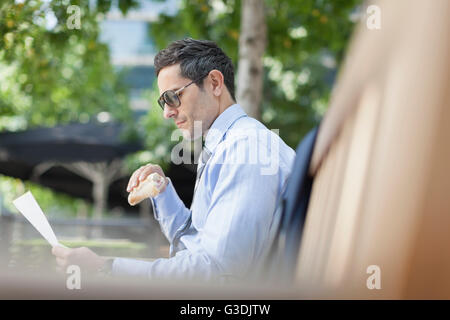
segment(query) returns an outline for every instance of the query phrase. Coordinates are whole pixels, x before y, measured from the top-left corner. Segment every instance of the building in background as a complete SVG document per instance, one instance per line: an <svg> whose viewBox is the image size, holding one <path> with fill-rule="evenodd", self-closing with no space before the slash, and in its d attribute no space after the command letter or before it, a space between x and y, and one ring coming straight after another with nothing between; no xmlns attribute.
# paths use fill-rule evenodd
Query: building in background
<svg viewBox="0 0 450 320"><path fill-rule="evenodd" d="M116 4L106 16L105 20L101 22L101 31L100 40L109 46L111 53L111 63L120 70L125 69L126 73L125 81L130 90L130 106L138 117L143 114L150 108L150 102L142 96L143 91L151 88L155 77L153 61L158 50L149 35L149 23L158 19L158 15L162 12L169 15L175 14L179 7L179 0L169 0L161 2L151 1L140 1L140 8L129 10L126 16L122 14Z"/></svg>

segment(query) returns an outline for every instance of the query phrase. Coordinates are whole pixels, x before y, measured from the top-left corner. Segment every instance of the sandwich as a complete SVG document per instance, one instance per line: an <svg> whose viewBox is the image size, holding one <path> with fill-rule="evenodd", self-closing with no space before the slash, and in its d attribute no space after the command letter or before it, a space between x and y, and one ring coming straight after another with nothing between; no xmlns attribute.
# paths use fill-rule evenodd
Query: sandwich
<svg viewBox="0 0 450 320"><path fill-rule="evenodd" d="M165 184L165 180L162 176L157 173L152 173L145 179L139 183L136 187L132 189L128 197L128 201L131 206L133 206L139 203L145 199L150 197L154 197L158 195L162 190Z"/></svg>

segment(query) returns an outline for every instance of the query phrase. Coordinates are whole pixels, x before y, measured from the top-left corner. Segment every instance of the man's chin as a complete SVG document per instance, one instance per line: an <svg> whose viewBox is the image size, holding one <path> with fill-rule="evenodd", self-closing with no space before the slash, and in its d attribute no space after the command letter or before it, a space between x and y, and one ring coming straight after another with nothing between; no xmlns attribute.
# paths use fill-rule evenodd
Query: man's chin
<svg viewBox="0 0 450 320"><path fill-rule="evenodd" d="M198 139L202 137L203 128L202 127L202 122L200 121L194 121L194 126L192 126L190 121L183 121L178 128L182 135L184 140L191 141L197 140Z"/></svg>

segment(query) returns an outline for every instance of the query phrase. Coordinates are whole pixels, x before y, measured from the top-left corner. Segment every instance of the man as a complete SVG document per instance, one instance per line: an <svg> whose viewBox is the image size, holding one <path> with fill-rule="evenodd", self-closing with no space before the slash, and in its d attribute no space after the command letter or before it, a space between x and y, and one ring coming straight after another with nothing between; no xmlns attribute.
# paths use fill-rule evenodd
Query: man
<svg viewBox="0 0 450 320"><path fill-rule="evenodd" d="M73 263L90 270L109 269L112 274L141 276L152 279L189 279L220 280L230 278L243 278L250 274L263 256L271 241L269 231L274 218L275 206L290 172L295 152L276 135L255 119L248 117L241 107L235 103L234 72L232 62L214 42L202 40L184 39L172 43L155 57L155 66L160 95L158 102L164 111L164 117L173 120L186 139L195 139L197 130L205 140L198 166L193 202L190 209L186 208L178 196L171 182L159 166L150 164L142 167L133 173L127 188L128 193L150 174L156 171L167 180L161 193L152 199L154 214L170 244L170 259L161 258L150 262L121 258L110 260L98 256L87 248L67 249L56 246L53 250L59 265L63 268Z"/></svg>

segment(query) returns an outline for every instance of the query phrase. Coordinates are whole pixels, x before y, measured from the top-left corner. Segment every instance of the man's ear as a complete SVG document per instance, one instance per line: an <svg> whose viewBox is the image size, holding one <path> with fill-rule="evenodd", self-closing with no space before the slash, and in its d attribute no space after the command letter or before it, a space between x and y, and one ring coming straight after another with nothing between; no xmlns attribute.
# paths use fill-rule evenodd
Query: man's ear
<svg viewBox="0 0 450 320"><path fill-rule="evenodd" d="M217 97L221 95L223 93L224 87L224 77L222 73L218 70L215 69L209 72L209 78L213 94Z"/></svg>

